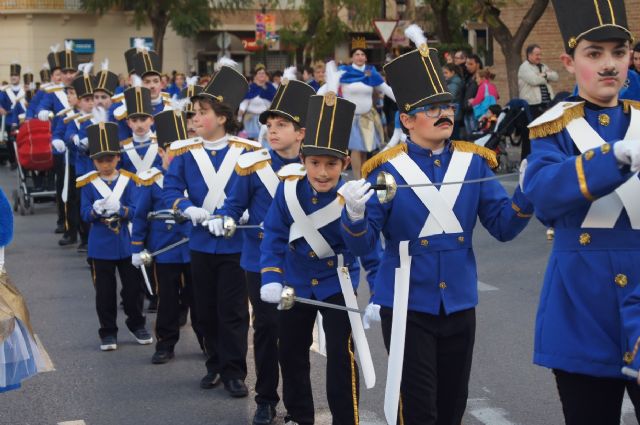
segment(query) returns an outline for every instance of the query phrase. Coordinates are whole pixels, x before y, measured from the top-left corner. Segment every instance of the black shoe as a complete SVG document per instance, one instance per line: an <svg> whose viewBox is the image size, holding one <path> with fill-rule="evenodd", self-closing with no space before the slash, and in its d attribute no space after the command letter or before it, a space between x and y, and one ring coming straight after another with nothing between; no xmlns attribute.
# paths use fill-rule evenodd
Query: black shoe
<svg viewBox="0 0 640 425"><path fill-rule="evenodd" d="M181 309L179 315L179 326L182 327L186 325L187 324L188 314L188 309Z"/></svg>
<svg viewBox="0 0 640 425"><path fill-rule="evenodd" d="M131 331L131 333L139 344L143 345L147 345L153 343L153 338L145 328L140 328L134 331Z"/></svg>
<svg viewBox="0 0 640 425"><path fill-rule="evenodd" d="M88 251L88 247L87 243L83 242L82 242L78 245L77 250L77 252L80 253L87 253Z"/></svg>
<svg viewBox="0 0 640 425"><path fill-rule="evenodd" d="M150 301L146 311L150 313L154 313L157 312L158 304L158 300L157 296L154 296Z"/></svg>
<svg viewBox="0 0 640 425"><path fill-rule="evenodd" d="M106 336L102 338L101 339L101 343L100 347L101 351L112 351L117 349L117 337L115 336Z"/></svg>
<svg viewBox="0 0 640 425"><path fill-rule="evenodd" d="M59 246L69 246L77 243L77 238L72 238L68 236L64 235L63 238L58 241Z"/></svg>
<svg viewBox="0 0 640 425"><path fill-rule="evenodd" d="M58 224L54 232L56 234L62 234L66 232L64 225L60 224Z"/></svg>
<svg viewBox="0 0 640 425"><path fill-rule="evenodd" d="M202 378L200 382L200 388L205 389L210 389L216 387L220 382L220 377L218 373L210 372Z"/></svg>
<svg viewBox="0 0 640 425"><path fill-rule="evenodd" d="M298 423L293 420L290 416L286 416L284 419L284 421L285 425L298 425Z"/></svg>
<svg viewBox="0 0 640 425"><path fill-rule="evenodd" d="M237 398L246 397L248 394L248 389L244 381L240 379L230 379L224 383L224 388L229 392L232 397Z"/></svg>
<svg viewBox="0 0 640 425"><path fill-rule="evenodd" d="M163 364L168 362L172 359L174 358L174 352L172 351L160 350L154 353L151 360L152 364Z"/></svg>
<svg viewBox="0 0 640 425"><path fill-rule="evenodd" d="M267 403L258 403L256 411L253 420L252 425L270 425L273 421L276 416L276 409L271 405Z"/></svg>

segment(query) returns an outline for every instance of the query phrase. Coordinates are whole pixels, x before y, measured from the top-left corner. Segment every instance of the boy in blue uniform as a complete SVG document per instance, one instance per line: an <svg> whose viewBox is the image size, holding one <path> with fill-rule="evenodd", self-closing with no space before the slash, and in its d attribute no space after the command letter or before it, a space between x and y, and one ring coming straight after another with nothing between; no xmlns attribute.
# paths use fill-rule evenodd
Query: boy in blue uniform
<svg viewBox="0 0 640 425"><path fill-rule="evenodd" d="M4 110L6 114L5 125L5 131L10 134L16 130L25 117L27 108L27 103L26 94L23 87L20 83L21 67L17 62L10 64L10 84L0 90L0 110ZM12 170L16 168L16 154L12 143L8 143L7 147L9 158Z"/></svg>
<svg viewBox="0 0 640 425"><path fill-rule="evenodd" d="M210 231L217 236L226 236L222 223L231 221L233 227L241 218L246 210L249 214L248 224L258 225L262 223L273 200L279 181L277 172L286 165L299 162L300 145L305 136L304 124L309 99L315 92L312 87L299 81L286 79L278 89L270 108L259 116L261 124L266 124L268 131L267 137L271 148L243 154L239 159L236 171L239 176L223 206L218 212L219 216L209 222ZM279 374L277 328L277 311L275 305L263 302L260 298L261 277L260 272L260 247L264 234L262 229L247 229L242 232L244 240L240 264L246 272L249 296L253 309L254 347L257 379L255 400L258 405L253 421L254 425L270 424L277 413L275 408L279 401L278 390Z"/></svg>
<svg viewBox="0 0 640 425"><path fill-rule="evenodd" d="M140 187L136 192L136 210L134 215L131 246L132 250L132 264L137 267L144 267L140 254L143 249L153 252L158 250L189 236L192 223L177 224L146 220L148 212L167 208L162 196L164 175L169 166L168 147L173 141L186 138L186 116L178 111L163 111L154 118L158 131L158 154L162 159L162 169L154 168L138 173ZM174 356L174 347L180 337L180 322L181 302L187 303L186 309L193 303L190 264L190 258L188 244L184 244L155 257L151 274L155 282L155 290L158 301L158 308L155 327L155 333L157 341L156 350L152 358L152 363L157 364L168 363ZM198 322L192 308L191 322L200 342L201 340L197 327Z"/></svg>
<svg viewBox="0 0 640 425"><path fill-rule="evenodd" d="M335 95L338 83L337 77L332 90L325 96L314 95L310 98L306 121L306 136L302 146L303 166L291 164L280 170L279 175L286 180L279 185L272 204L264 221L264 239L261 247L262 300L272 303L280 303L283 284L293 287L297 296L314 299L344 306L348 297L352 299L359 280L358 258L344 245L340 231L340 216L343 206L341 174L350 163L347 149L355 105ZM289 310L280 311L278 321L279 356L283 381L283 400L287 413L285 423L314 424L314 407L310 376L309 349L312 343L314 323L319 310L322 314L327 344L327 397L334 424L358 424L359 374L355 359L350 318L344 311L301 304L296 304Z"/></svg>
<svg viewBox="0 0 640 425"><path fill-rule="evenodd" d="M139 344L150 344L154 341L145 328L145 318L142 314L141 274L131 263L131 241L127 224L135 214L132 196L132 192L135 187L128 172L115 169L119 159L119 148L117 125L113 123L100 123L87 128L90 153L97 170L77 178L77 187L82 188L81 214L83 220L91 224L88 248L88 255L92 271L92 277L96 293L96 307L100 324L99 334L101 341L100 349L105 352L117 349L117 283L115 274L117 269L122 285L123 302L127 326Z"/></svg>
<svg viewBox="0 0 640 425"><path fill-rule="evenodd" d="M640 226L640 210L637 205L639 183L636 171L640 170L640 108L636 102L618 100L618 92L626 80L632 35L626 26L626 15L623 0L610 0L605 8L599 2L583 1L570 2L553 1L566 52L561 58L567 70L576 76L578 95L558 104L530 124L532 152L529 156L524 186L525 193L534 204L537 216L544 224L555 227L555 239L544 280L536 322L534 353L534 363L552 369L554 373L566 424L619 424L623 395L626 387L638 414L640 410L640 397L637 386L623 377L621 367L627 363L638 369L639 360L634 349L638 335L637 299L629 296L640 289L638 230Z"/></svg>
<svg viewBox="0 0 640 425"><path fill-rule="evenodd" d="M227 391L234 397L246 397L248 393L244 380L247 372L246 364L248 325L247 289L244 273L240 266L240 253L243 247L240 234L228 239L214 237L202 224L208 221L216 210L221 207L237 177L234 169L240 156L246 149L253 150L260 148L260 144L232 136L238 127L234 114L248 87L246 79L231 67L223 66L201 93L193 99L195 113L194 124L199 137L173 142L169 151L174 157L165 180L164 197L167 206L181 210L190 218L193 224L189 245L196 312L204 341L207 374L200 382L201 388L213 388L222 380Z"/></svg>
<svg viewBox="0 0 640 425"><path fill-rule="evenodd" d="M421 184L446 181L452 182L493 176L491 169L497 165L495 154L487 149L465 142L451 142L456 104L447 89L435 48L429 48L420 28L413 25L406 32L418 48L385 65L385 72L401 109L400 119L408 137L406 142L377 155L364 164L362 171L367 180L348 182L343 192L347 204L342 216L342 234L348 247L357 255L369 252L383 232L385 248L375 283L374 305L381 305L382 328L385 345L390 352L384 413L389 424L459 425L465 411L475 334L475 307L477 303L477 272L471 241L477 219L497 240L506 241L514 238L528 223L533 207L518 187L512 199L496 180L478 184L457 184L399 189L394 197L374 197L370 185L375 183L380 172L390 173L398 184ZM374 307L368 308L367 315L375 317Z"/></svg>

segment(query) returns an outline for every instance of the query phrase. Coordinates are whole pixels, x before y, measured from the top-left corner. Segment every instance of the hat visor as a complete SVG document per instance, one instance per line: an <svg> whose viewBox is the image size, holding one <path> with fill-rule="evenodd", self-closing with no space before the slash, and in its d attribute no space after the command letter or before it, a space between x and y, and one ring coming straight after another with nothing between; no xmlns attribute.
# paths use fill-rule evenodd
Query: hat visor
<svg viewBox="0 0 640 425"><path fill-rule="evenodd" d="M149 117L153 118L153 116L152 114L144 113L130 113L132 114L127 114L127 119L132 118L142 118Z"/></svg>
<svg viewBox="0 0 640 425"><path fill-rule="evenodd" d="M440 93L429 97L421 101L416 104L411 106L410 109L402 108L399 113L408 113L412 110L423 106L436 104L443 103L448 103L453 102L454 98L452 94L448 92L443 92L445 93Z"/></svg>
<svg viewBox="0 0 640 425"><path fill-rule="evenodd" d="M295 120L291 115L285 112L278 110L272 109L264 111L260 114L259 118L259 122L262 124L266 124L268 118L272 116L276 116L284 118L300 126L300 122Z"/></svg>
<svg viewBox="0 0 640 425"><path fill-rule="evenodd" d="M150 70L143 73L142 74L140 78L144 78L145 76L152 75L156 75L161 77L162 76L161 72L154 70Z"/></svg>
<svg viewBox="0 0 640 425"><path fill-rule="evenodd" d="M630 32L623 27L615 25L607 25L599 27L593 29L584 34L581 38L590 41L594 41L599 42L611 40L631 40L632 36Z"/></svg>
<svg viewBox="0 0 640 425"><path fill-rule="evenodd" d="M110 97L114 95L114 92L111 91L105 88L94 88L94 93L101 91L102 92L107 93Z"/></svg>
<svg viewBox="0 0 640 425"><path fill-rule="evenodd" d="M120 155L120 151L102 151L90 155L90 158L93 159L98 159L103 157L110 156Z"/></svg>
<svg viewBox="0 0 640 425"><path fill-rule="evenodd" d="M348 151L346 152L330 148L314 146L315 145L302 145L301 152L304 156L330 156L338 158L343 158L348 156Z"/></svg>

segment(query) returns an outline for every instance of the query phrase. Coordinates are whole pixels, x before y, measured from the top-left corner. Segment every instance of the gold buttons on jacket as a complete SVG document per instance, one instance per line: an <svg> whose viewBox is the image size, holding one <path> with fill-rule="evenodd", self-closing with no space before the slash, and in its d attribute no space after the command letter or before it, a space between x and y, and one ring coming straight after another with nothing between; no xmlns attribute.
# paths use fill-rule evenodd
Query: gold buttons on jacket
<svg viewBox="0 0 640 425"><path fill-rule="evenodd" d="M320 283L319 282L318 280L314 278L314 279L311 280L311 284L312 286L316 286Z"/></svg>
<svg viewBox="0 0 640 425"><path fill-rule="evenodd" d="M457 239L459 243L464 243L465 239L464 236L459 236Z"/></svg>
<svg viewBox="0 0 640 425"><path fill-rule="evenodd" d="M633 362L634 358L633 354L630 352L625 352L623 357L623 361L627 364L631 364Z"/></svg>
<svg viewBox="0 0 640 425"><path fill-rule="evenodd" d="M611 145L608 143L606 143L601 146L601 152L604 154L608 153L611 149Z"/></svg>
<svg viewBox="0 0 640 425"><path fill-rule="evenodd" d="M438 159L437 158L434 162L434 165L438 167L441 167L441 161Z"/></svg>
<svg viewBox="0 0 640 425"><path fill-rule="evenodd" d="M427 239L422 239L420 242L421 245L424 246L428 246L429 243Z"/></svg>
<svg viewBox="0 0 640 425"><path fill-rule="evenodd" d="M582 233L579 237L579 243L583 246L585 246L591 243L591 235L588 233Z"/></svg>
<svg viewBox="0 0 640 425"><path fill-rule="evenodd" d="M595 153L592 151L594 150L590 150L584 153L584 157L587 161L592 159L594 157Z"/></svg>
<svg viewBox="0 0 640 425"><path fill-rule="evenodd" d="M604 126L608 126L610 123L610 117L606 114L603 113L598 116L598 121L600 125Z"/></svg>
<svg viewBox="0 0 640 425"><path fill-rule="evenodd" d="M615 284L621 288L622 288L626 287L628 283L628 279L626 275L624 274L617 274L615 278Z"/></svg>
<svg viewBox="0 0 640 425"><path fill-rule="evenodd" d="M328 260L327 262L327 266L330 267L334 267L334 261L332 260Z"/></svg>
<svg viewBox="0 0 640 425"><path fill-rule="evenodd" d="M318 203L318 198L314 197L312 197L311 201L314 205Z"/></svg>
<svg viewBox="0 0 640 425"><path fill-rule="evenodd" d="M211 156L215 156L217 155L217 151L213 150L210 152Z"/></svg>
<svg viewBox="0 0 640 425"><path fill-rule="evenodd" d="M440 282L438 286L439 286L440 289L446 289L447 286L445 282L443 281L441 282Z"/></svg>
<svg viewBox="0 0 640 425"><path fill-rule="evenodd" d="M310 251L308 254L308 255L310 258L314 258L316 257L316 253L314 251Z"/></svg>
<svg viewBox="0 0 640 425"><path fill-rule="evenodd" d="M262 239L264 238L264 234L263 232L259 232L258 235L258 239Z"/></svg>
<svg viewBox="0 0 640 425"><path fill-rule="evenodd" d="M172 225L171 224L167 224L167 230L171 230L172 229Z"/></svg>

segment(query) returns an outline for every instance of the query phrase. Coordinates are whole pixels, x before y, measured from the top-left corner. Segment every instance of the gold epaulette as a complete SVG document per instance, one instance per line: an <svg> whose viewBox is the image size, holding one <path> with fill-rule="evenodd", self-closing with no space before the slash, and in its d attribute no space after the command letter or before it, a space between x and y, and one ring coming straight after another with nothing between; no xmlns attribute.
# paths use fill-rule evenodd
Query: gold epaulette
<svg viewBox="0 0 640 425"><path fill-rule="evenodd" d="M462 152L467 152L479 155L480 156L485 159L490 168L494 169L498 167L498 162L496 152L483 146L477 145L475 143L463 141L452 141L451 146L452 144L453 149Z"/></svg>
<svg viewBox="0 0 640 425"><path fill-rule="evenodd" d="M93 171L77 178L76 181L76 188L80 188L87 185L88 184L94 180L99 177L99 175L97 171Z"/></svg>
<svg viewBox="0 0 640 425"><path fill-rule="evenodd" d="M245 168L240 167L239 164L236 164L235 169L236 174L240 176L247 176L253 173L270 165L271 161L270 159L264 161L258 162L253 165L249 167Z"/></svg>
<svg viewBox="0 0 640 425"><path fill-rule="evenodd" d="M271 164L271 157L267 149L259 149L261 150L243 153L238 159L235 168L236 175L244 176L249 175Z"/></svg>
<svg viewBox="0 0 640 425"><path fill-rule="evenodd" d="M402 153L408 153L408 147L406 143L401 143L385 151L379 153L368 160L362 165L361 170L362 177L365 178L376 168L394 158Z"/></svg>
<svg viewBox="0 0 640 425"><path fill-rule="evenodd" d="M300 180L306 176L306 171L305 167L301 164L295 163L284 165L277 173L278 178L282 181L291 180Z"/></svg>
<svg viewBox="0 0 640 425"><path fill-rule="evenodd" d="M79 115L81 114L77 113L72 115L68 115L63 119L63 123L65 124L68 124L81 116Z"/></svg>
<svg viewBox="0 0 640 425"><path fill-rule="evenodd" d="M121 147L126 145L132 142L132 138L130 137L131 138L124 139L120 141L120 145Z"/></svg>
<svg viewBox="0 0 640 425"><path fill-rule="evenodd" d="M140 180L137 175L125 169L121 169L119 170L118 170L120 174L126 177L127 177L133 181L137 184L140 184Z"/></svg>
<svg viewBox="0 0 640 425"><path fill-rule="evenodd" d="M178 140L171 143L169 150L169 154L173 157L182 155L191 150L196 149L203 148L203 144L202 139L198 138L191 138L193 139Z"/></svg>
<svg viewBox="0 0 640 425"><path fill-rule="evenodd" d="M143 172L137 174L138 184L141 186L150 186L163 177L162 172L153 166L152 168Z"/></svg>
<svg viewBox="0 0 640 425"><path fill-rule="evenodd" d="M78 117L78 122L81 123L83 123L93 118L93 116L92 114L88 114L83 116L79 118Z"/></svg>
<svg viewBox="0 0 640 425"><path fill-rule="evenodd" d="M48 86L50 87L46 87L45 90L46 93L52 93L57 91L64 90L64 87L62 86Z"/></svg>
<svg viewBox="0 0 640 425"><path fill-rule="evenodd" d="M249 151L254 151L262 149L262 145L259 143L249 139L242 138L235 136L231 136L228 140L229 146L241 147Z"/></svg>
<svg viewBox="0 0 640 425"><path fill-rule="evenodd" d="M640 102L638 101L625 99L621 101L623 102L624 113L629 113L631 108L632 107L638 110L640 110Z"/></svg>
<svg viewBox="0 0 640 425"><path fill-rule="evenodd" d="M584 117L584 102L574 103L570 103L562 103L557 105L534 121L529 125L530 139L541 138L556 134L560 132L573 120ZM549 115L552 114L554 115L547 120L545 120L545 115Z"/></svg>

